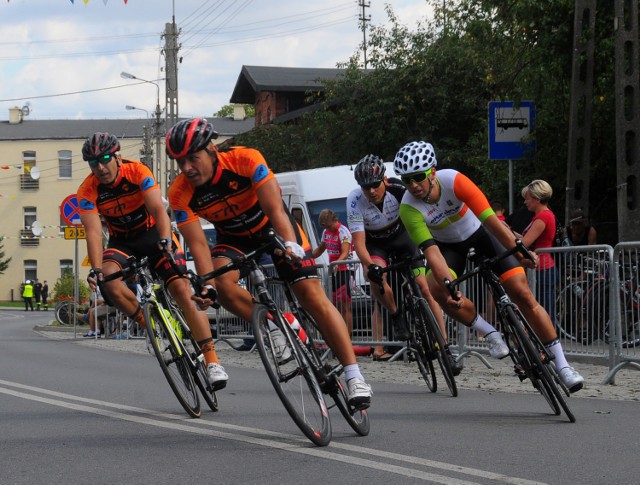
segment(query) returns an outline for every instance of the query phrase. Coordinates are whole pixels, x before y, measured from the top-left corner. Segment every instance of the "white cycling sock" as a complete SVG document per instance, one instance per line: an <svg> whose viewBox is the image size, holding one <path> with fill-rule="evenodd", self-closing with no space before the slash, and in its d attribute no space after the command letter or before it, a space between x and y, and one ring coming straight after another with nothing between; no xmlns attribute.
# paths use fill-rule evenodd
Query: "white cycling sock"
<svg viewBox="0 0 640 485"><path fill-rule="evenodd" d="M483 337L492 332L496 331L496 328L486 321L481 315L477 314L475 319L470 328L477 332L481 336Z"/></svg>
<svg viewBox="0 0 640 485"><path fill-rule="evenodd" d="M563 350L562 345L558 339L557 339L544 346L554 354L555 365L558 371L566 367L570 366L564 354Z"/></svg>
<svg viewBox="0 0 640 485"><path fill-rule="evenodd" d="M361 373L359 367L358 363L344 366L345 378L347 382L354 378L358 378L360 380L364 382L364 378Z"/></svg>

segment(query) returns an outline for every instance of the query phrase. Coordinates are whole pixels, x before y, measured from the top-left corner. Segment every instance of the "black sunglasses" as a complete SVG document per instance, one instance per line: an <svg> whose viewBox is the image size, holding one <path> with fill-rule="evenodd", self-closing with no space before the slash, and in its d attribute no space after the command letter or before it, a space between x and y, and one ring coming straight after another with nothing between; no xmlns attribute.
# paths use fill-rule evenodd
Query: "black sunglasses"
<svg viewBox="0 0 640 485"><path fill-rule="evenodd" d="M113 156L114 155L108 154L93 160L88 160L88 163L91 168L95 168L98 167L98 164L106 165L107 164L112 160Z"/></svg>
<svg viewBox="0 0 640 485"><path fill-rule="evenodd" d="M432 171L432 169L422 172L413 173L409 174L401 175L401 180L404 185L411 185L412 182L419 184L425 181L429 175Z"/></svg>
<svg viewBox="0 0 640 485"><path fill-rule="evenodd" d="M380 185L383 182L381 181L377 181L379 182L374 182L367 184L361 184L360 187L364 190L377 189Z"/></svg>

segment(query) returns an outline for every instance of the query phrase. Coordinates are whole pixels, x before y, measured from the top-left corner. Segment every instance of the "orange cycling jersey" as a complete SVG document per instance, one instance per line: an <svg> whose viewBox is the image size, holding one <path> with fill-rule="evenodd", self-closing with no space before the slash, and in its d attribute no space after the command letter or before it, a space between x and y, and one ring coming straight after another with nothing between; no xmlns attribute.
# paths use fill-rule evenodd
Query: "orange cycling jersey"
<svg viewBox="0 0 640 485"><path fill-rule="evenodd" d="M122 160L115 182L109 186L101 184L97 178L91 173L80 186L77 193L80 214L97 213L103 216L109 230L110 236L126 239L137 236L155 226L155 220L147 210L144 201L144 194L151 190L160 190L148 167L137 161Z"/></svg>
<svg viewBox="0 0 640 485"><path fill-rule="evenodd" d="M199 216L215 224L216 229L221 235L242 236L256 234L268 224L268 219L260 206L256 190L268 181L274 179L274 174L268 167L264 158L257 150L241 147L233 147L227 151L218 151L217 162L212 179L199 187L194 187L182 173L178 176L170 187L168 196L178 226L197 221Z"/></svg>

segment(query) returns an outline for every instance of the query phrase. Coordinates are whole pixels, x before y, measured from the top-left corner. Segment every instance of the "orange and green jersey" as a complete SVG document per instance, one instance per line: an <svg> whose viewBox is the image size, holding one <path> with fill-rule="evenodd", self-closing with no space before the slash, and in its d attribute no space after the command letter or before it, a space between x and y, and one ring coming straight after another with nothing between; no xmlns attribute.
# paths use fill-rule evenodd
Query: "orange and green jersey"
<svg viewBox="0 0 640 485"><path fill-rule="evenodd" d="M136 237L154 227L156 222L145 206L144 196L148 191L160 190L149 168L140 162L135 161L123 160L114 183L110 185L104 185L92 174L88 175L78 189L77 194L80 214L93 213L102 215L107 225L110 236L119 238L128 239Z"/></svg>
<svg viewBox="0 0 640 485"><path fill-rule="evenodd" d="M197 221L199 217L214 224L219 234L233 236L249 236L260 232L269 222L259 203L256 189L275 177L260 152L254 149L239 147L234 147L227 151L218 151L217 162L212 179L199 187L194 187L182 173L177 177L169 189L168 198L178 226Z"/></svg>
<svg viewBox="0 0 640 485"><path fill-rule="evenodd" d="M450 169L438 170L436 179L441 191L441 196L437 202L428 204L422 200L415 197L407 191L403 197L400 209L400 217L415 244L421 247L432 239L439 242L448 243L454 243L466 241L481 225L489 216L495 214L486 197L473 181L458 171Z"/></svg>

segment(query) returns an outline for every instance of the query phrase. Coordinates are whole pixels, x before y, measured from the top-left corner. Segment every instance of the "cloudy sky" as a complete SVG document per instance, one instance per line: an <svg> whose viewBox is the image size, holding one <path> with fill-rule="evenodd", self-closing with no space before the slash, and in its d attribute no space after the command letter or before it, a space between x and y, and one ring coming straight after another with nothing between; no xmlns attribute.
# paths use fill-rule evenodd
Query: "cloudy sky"
<svg viewBox="0 0 640 485"><path fill-rule="evenodd" d="M30 119L88 119L145 117L144 111L127 111L124 105L131 105L153 112L156 102L156 87L121 78L120 73L126 71L140 78L153 81L164 78L161 34L175 11L176 24L180 30L179 116L210 115L228 103L242 66L247 65L330 68L348 59L358 48L362 40L358 19L362 12L358 0L325 0L321 2L294 0L130 0L125 4L123 0L71 0L1 0L0 8L0 120L8 120L8 108L29 103L31 108ZM416 19L425 18L429 11L425 0L365 0L371 5L366 11L374 25L386 24L385 3L389 3L403 23L413 27ZM162 107L164 104L164 81L158 81Z"/></svg>

